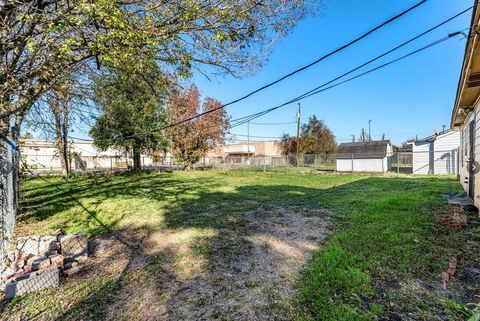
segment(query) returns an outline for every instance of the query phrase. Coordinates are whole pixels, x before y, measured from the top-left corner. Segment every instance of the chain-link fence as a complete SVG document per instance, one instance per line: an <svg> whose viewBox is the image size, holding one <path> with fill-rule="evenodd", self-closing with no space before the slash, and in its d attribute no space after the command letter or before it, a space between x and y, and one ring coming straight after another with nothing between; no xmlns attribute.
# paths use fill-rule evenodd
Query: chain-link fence
<svg viewBox="0 0 480 321"><path fill-rule="evenodd" d="M343 172L375 172L384 173L388 172L402 174L431 175L458 175L460 157L457 149L443 151L395 152L387 154L375 153L331 154L294 155L282 156L232 156L210 159L211 163L206 163L213 168L225 170L252 169L267 171L287 171L292 170L326 172L330 171Z"/></svg>
<svg viewBox="0 0 480 321"><path fill-rule="evenodd" d="M402 174L437 175L458 175L459 158L458 149L440 151L400 152L386 153L323 154L260 156L246 156L201 157L194 163L193 168L210 168L224 170L239 170L286 171L292 170L326 172L389 172ZM112 172L127 171L133 167L133 159L128 156L84 156L74 155L70 160L70 168L75 172L83 173L100 172ZM22 155L22 162L28 169L28 173L41 174L58 174L62 172L60 160L57 155ZM141 156L141 165L144 170L159 170L182 169L184 165L172 156Z"/></svg>
<svg viewBox="0 0 480 321"><path fill-rule="evenodd" d="M332 154L311 154L309 155L298 155L276 156L234 156L211 158L209 166L215 169L229 170L242 169L253 169L267 171L286 171L296 169L310 170L327 171L332 171L336 170L336 155Z"/></svg>
<svg viewBox="0 0 480 321"><path fill-rule="evenodd" d="M120 156L116 155L112 156L104 155L88 156L70 155L69 160L70 164L69 168L74 172L80 173L111 172L118 172L127 171L133 168L133 158L129 156ZM22 164L25 168L25 174L29 175L33 174L38 175L46 174L53 175L62 173L62 165L58 154L28 154L22 156ZM181 165L176 161L174 157L158 157L142 156L140 159L141 165L143 169L178 169Z"/></svg>
<svg viewBox="0 0 480 321"><path fill-rule="evenodd" d="M0 267L2 266L8 251L14 228L18 202L17 197L18 190L17 153L16 144L12 141L5 137L0 136L0 222L1 226L0 233Z"/></svg>

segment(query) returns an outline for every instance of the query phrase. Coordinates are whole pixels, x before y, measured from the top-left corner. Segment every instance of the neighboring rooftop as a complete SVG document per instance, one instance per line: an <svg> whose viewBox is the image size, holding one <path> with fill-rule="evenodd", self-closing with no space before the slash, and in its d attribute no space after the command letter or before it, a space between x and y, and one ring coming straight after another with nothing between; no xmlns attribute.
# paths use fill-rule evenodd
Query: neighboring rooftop
<svg viewBox="0 0 480 321"><path fill-rule="evenodd" d="M356 158L382 158L387 156L388 148L390 144L390 140L379 140L381 141L358 142L346 143L342 143L338 145L337 150L337 158L350 158L353 153Z"/></svg>
<svg viewBox="0 0 480 321"><path fill-rule="evenodd" d="M442 132L434 134L424 138L415 140L415 142L429 142L433 141L441 136L449 134L455 131L451 130L453 129L449 129Z"/></svg>

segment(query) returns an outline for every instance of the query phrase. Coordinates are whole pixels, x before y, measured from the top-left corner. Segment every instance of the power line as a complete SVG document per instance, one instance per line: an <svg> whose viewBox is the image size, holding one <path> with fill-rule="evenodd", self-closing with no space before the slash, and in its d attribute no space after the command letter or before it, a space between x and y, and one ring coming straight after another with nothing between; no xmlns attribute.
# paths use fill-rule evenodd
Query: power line
<svg viewBox="0 0 480 321"><path fill-rule="evenodd" d="M279 125L283 125L296 124L296 122L292 122L276 123L268 123L254 122L250 122L250 124L257 125L273 125L271 126Z"/></svg>
<svg viewBox="0 0 480 321"><path fill-rule="evenodd" d="M431 28L393 48L345 73L296 97L282 104L257 113L252 114L238 118L232 121L234 123L229 128L233 128L244 124L252 120L262 116L272 111L287 105L335 87L358 78L395 62L403 59L420 51L427 49L427 46L393 61L375 68L367 72L325 88L322 88L360 69L401 48L427 34L435 30L456 18L471 10L474 6L468 8L445 20ZM168 128L202 116L209 113L223 108L232 103L228 103L209 111L193 116L186 120L181 121L177 123L171 124L158 129L159 130ZM137 135L124 136L123 139L129 139ZM459 32L449 35L449 37L461 34L463 32ZM437 43L432 43L428 47L435 45ZM403 12L404 15L407 12ZM440 41L443 42L445 39ZM409 9L412 10L413 7Z"/></svg>
<svg viewBox="0 0 480 321"><path fill-rule="evenodd" d="M316 87L309 91L287 102L281 106L296 102L303 98L309 97L311 93L316 94L315 91L332 83L366 66L399 49L422 37L464 14L477 5L474 5L470 7L441 22L416 36L387 51L343 74L321 85ZM254 114L246 116L237 119L238 122L243 120L248 121L258 117L251 118L252 116L257 114Z"/></svg>
<svg viewBox="0 0 480 321"><path fill-rule="evenodd" d="M236 136L245 137L249 136L250 137L257 138L274 139L281 139L281 137L264 136L260 136L250 135L240 134L230 133L227 135Z"/></svg>
<svg viewBox="0 0 480 321"><path fill-rule="evenodd" d="M429 0L422 0L413 6L409 8L369 30L367 32L336 49L326 54L312 62L285 75L276 80L269 83L239 98L222 105L218 107L204 112L177 122L166 126L160 129L165 129L170 128L195 119L224 108L228 106L239 102L282 81L317 64L326 59L337 53L342 51L347 48L360 41L387 25L397 20L411 11L415 9L428 1Z"/></svg>
<svg viewBox="0 0 480 321"><path fill-rule="evenodd" d="M242 125L254 119L258 118L276 110L305 98L307 98L320 93L331 89L364 76L369 74L373 72L384 68L392 64L407 58L441 43L454 37L463 34L460 30L459 32L452 33L440 39L420 48L413 51L407 54L376 67L368 70L360 74L350 78L344 80L327 87L323 86L332 82L330 81L320 86L316 87L320 89L314 91L310 90L305 93L277 106L263 110L263 111L252 114L233 120L233 124L229 128L234 128Z"/></svg>
<svg viewBox="0 0 480 321"><path fill-rule="evenodd" d="M336 81L374 62L401 48L426 35L455 19L462 15L471 10L474 6L468 8L447 19L425 31L410 39L383 53L368 61L345 73L333 79L328 82L321 85L304 94L307 95L312 92L318 89Z"/></svg>
<svg viewBox="0 0 480 321"><path fill-rule="evenodd" d="M279 105L262 111L257 113L248 115L241 118L239 120L234 126L231 126L231 128L239 126L246 122L260 117L273 111L298 101L305 98L315 95L333 88L345 83L349 82L373 72L386 67L394 63L404 59L441 43L456 36L463 34L461 31L458 31L431 43L416 50L386 63L355 76L342 81L327 87L324 86L333 82L330 81L307 92L297 97ZM357 68L353 68L356 70ZM349 72L345 74L349 74Z"/></svg>

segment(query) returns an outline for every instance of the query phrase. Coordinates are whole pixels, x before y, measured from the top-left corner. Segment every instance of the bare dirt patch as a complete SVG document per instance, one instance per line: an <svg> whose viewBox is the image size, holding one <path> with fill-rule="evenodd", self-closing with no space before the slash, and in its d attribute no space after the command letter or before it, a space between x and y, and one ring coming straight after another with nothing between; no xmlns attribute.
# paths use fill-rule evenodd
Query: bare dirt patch
<svg viewBox="0 0 480 321"><path fill-rule="evenodd" d="M312 250L317 249L328 234L330 223L328 212L295 208L274 208L268 211L260 210L244 214L238 229L210 231L201 237L189 237L189 232L183 229L176 231L164 230L152 234L144 241L147 256L156 258L156 265L144 266L136 272L132 271L133 275L138 275L150 270L150 275L136 285L131 282L121 289L108 315L108 319L117 319L121 316L134 315L139 319L147 320L288 320L292 318L292 299L295 294L295 285L299 271L309 258L309 254ZM211 244L208 249L200 255L191 254L193 249ZM140 303L144 308L138 309Z"/></svg>
<svg viewBox="0 0 480 321"><path fill-rule="evenodd" d="M163 321L192 320L292 320L294 311L293 303L299 271L309 258L311 251L319 248L329 233L332 214L324 210L316 210L293 207L275 207L243 213L236 213L221 217L232 222L215 227L211 220L217 220L216 208L203 215L208 223L201 227L166 228L150 233L146 231L118 231L113 245L108 251L96 257L90 257L79 274L63 280L60 287L22 297L17 301L2 307L1 320L159 320Z"/></svg>

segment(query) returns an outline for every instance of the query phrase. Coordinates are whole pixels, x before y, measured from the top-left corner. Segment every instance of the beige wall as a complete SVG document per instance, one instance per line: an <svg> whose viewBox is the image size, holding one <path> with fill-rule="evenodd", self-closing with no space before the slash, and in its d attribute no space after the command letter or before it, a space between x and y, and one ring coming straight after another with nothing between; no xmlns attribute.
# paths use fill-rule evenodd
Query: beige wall
<svg viewBox="0 0 480 321"><path fill-rule="evenodd" d="M256 156L262 155L263 156L276 156L281 155L281 151L276 142L270 141L266 141L264 142L256 142L254 143L256 152L255 153Z"/></svg>
<svg viewBox="0 0 480 321"><path fill-rule="evenodd" d="M255 152L250 152L252 156L281 156L281 151L275 141L250 141L251 148L249 149ZM225 157L229 155L225 150L223 146L221 146L216 149L208 152L206 157ZM230 144L228 145L239 146L247 146L247 142L239 142L241 143ZM246 150L246 148L243 149Z"/></svg>

